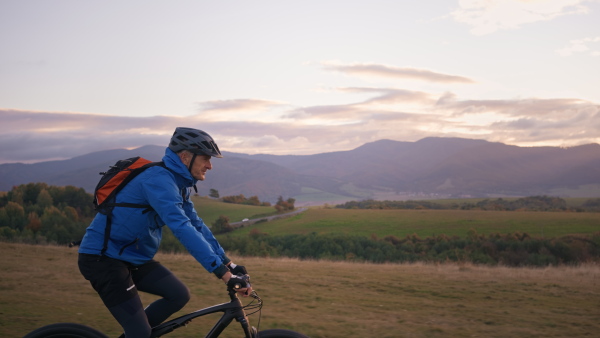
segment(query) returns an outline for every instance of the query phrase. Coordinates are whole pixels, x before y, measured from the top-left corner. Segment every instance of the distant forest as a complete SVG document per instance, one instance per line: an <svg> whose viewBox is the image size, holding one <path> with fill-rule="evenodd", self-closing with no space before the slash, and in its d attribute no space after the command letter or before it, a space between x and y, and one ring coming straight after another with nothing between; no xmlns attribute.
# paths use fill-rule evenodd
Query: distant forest
<svg viewBox="0 0 600 338"><path fill-rule="evenodd" d="M439 263L450 262L468 262L477 264L515 266L543 266L565 264L579 264L585 262L600 262L600 232L587 236L566 236L559 238L534 238L525 233L479 235L475 230L471 230L466 238L442 235L433 237L423 238L413 234L402 238L387 236L380 238L373 236L369 237L341 234L328 234L324 235L313 233L306 235L293 234L281 236L271 236L253 229L248 238L230 237L219 240L225 249L245 256L294 257L302 259L317 259L382 263L392 262L401 263L422 261Z"/></svg>
<svg viewBox="0 0 600 338"><path fill-rule="evenodd" d="M362 261L378 263L389 262L413 262L417 261L438 262L471 262L481 264L501 264L511 266L540 266L600 261L600 232L587 236L567 236L559 238L535 238L526 233L479 235L472 229L466 238L442 235L424 238L413 235L402 238L387 236L382 238L347 235L322 235L318 234L271 236L255 229L246 237L221 236L220 241L226 250L248 256L293 257L304 259L316 259ZM66 245L81 238L95 214L91 195L82 189L71 186L60 187L50 186L44 183L31 183L18 186L0 197L0 241ZM449 206L426 201L368 201L350 202L335 207L341 208L396 209L450 209L568 211L600 211L600 199L590 199L578 208L569 208L563 199L544 196L534 196L510 201L501 199L485 200L475 203L454 204ZM185 252L184 248L165 227L161 250L168 252ZM287 203L293 208L293 199L284 201L281 197L278 204L281 208Z"/></svg>
<svg viewBox="0 0 600 338"><path fill-rule="evenodd" d="M437 203L429 201L411 200L407 201L381 201L373 200L351 201L335 206L336 208L349 209L449 209L472 210L514 211L546 211L591 212L600 212L600 198L587 199L580 207L569 207L564 199L558 197L542 196L533 196L509 200L501 198L493 199L485 199L475 203L471 202L444 204Z"/></svg>

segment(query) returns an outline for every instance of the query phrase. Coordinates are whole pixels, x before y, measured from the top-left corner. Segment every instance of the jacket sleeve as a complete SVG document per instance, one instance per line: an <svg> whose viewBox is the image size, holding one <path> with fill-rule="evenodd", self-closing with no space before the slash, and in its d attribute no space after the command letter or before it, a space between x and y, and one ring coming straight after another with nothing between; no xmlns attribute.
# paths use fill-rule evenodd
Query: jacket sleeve
<svg viewBox="0 0 600 338"><path fill-rule="evenodd" d="M186 214L190 219L192 224L202 235L205 239L211 246L215 253L222 257L225 256L225 251L218 242L211 230L209 228L198 215L192 202L188 197L183 203ZM226 264L230 261L226 261L225 264Z"/></svg>
<svg viewBox="0 0 600 338"><path fill-rule="evenodd" d="M184 209L184 201L175 182L174 177L166 170L162 170L154 175L150 175L148 179L142 185L145 196L149 203L163 221L172 231L175 236L198 262L209 272L217 274L217 277L221 277L217 272L223 270L223 265L222 252L216 252L213 246L209 241L214 239L214 235L207 240L202 232L198 232Z"/></svg>

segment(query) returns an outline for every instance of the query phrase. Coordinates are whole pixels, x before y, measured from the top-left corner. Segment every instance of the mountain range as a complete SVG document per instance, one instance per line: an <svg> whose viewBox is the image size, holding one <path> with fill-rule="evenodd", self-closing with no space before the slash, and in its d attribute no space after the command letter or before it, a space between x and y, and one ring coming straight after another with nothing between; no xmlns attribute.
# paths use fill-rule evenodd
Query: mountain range
<svg viewBox="0 0 600 338"><path fill-rule="evenodd" d="M216 189L221 196L239 195L258 196L261 201L275 201L279 196L296 198L298 204L319 204L371 198L392 200L452 197L491 197L545 195L562 196L600 197L600 144L591 144L567 148L553 147L521 147L472 139L431 137L412 142L381 140L365 144L349 151L328 152L312 155L275 155L261 154L251 155L224 151L224 159L212 159L213 169L207 173L206 180L198 184L199 195L208 195L210 189ZM32 164L13 163L0 165L0 191L10 190L13 186L33 182L43 182L56 186L73 185L92 192L100 178L99 174L120 159L139 156L155 161L160 160L165 152L163 146L145 146L133 150L119 149L96 152L66 160L41 162Z"/></svg>

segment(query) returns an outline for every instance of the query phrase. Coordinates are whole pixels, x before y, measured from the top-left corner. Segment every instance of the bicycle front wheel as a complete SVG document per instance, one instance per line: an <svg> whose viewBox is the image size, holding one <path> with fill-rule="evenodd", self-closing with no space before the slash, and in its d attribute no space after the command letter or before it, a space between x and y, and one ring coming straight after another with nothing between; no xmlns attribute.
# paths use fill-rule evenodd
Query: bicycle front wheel
<svg viewBox="0 0 600 338"><path fill-rule="evenodd" d="M45 326L37 329L24 336L24 338L57 338L61 337L66 338L109 338L106 335L90 327L84 325L73 323L58 323Z"/></svg>
<svg viewBox="0 0 600 338"><path fill-rule="evenodd" d="M258 338L309 338L309 337L300 333L294 331L282 329L271 329L267 330L263 330L258 333Z"/></svg>

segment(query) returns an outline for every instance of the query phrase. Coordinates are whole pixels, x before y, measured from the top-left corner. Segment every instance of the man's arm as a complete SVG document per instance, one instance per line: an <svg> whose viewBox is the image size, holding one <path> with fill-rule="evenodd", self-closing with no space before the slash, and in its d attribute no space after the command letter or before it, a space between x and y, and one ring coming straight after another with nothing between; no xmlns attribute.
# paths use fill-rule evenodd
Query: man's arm
<svg viewBox="0 0 600 338"><path fill-rule="evenodd" d="M230 264L230 259L225 255L225 251L218 242L214 235L210 229L198 215L193 204L189 199L183 202L183 207L191 222L194 227L201 233L204 238L212 247L215 253L219 254L222 258L225 265Z"/></svg>
<svg viewBox="0 0 600 338"><path fill-rule="evenodd" d="M149 203L163 221L172 231L175 236L198 262L208 271L215 274L218 278L222 278L228 271L227 267L223 263L222 252L215 252L212 244L208 242L202 234L196 230L183 208L184 202L178 188L173 179L172 174L165 170L149 177L142 185L145 196Z"/></svg>

